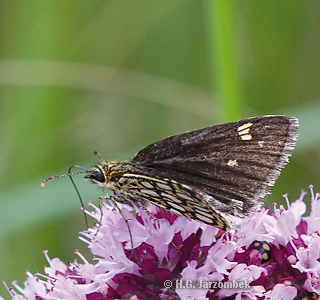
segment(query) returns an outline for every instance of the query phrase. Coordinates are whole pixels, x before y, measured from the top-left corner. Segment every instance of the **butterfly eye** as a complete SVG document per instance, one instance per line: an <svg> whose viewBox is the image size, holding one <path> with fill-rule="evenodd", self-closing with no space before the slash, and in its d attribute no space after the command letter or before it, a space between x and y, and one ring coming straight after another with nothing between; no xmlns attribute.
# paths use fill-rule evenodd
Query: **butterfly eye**
<svg viewBox="0 0 320 300"><path fill-rule="evenodd" d="M104 173L100 170L98 171L93 175L92 176L91 178L97 181L102 183L105 182L105 178Z"/></svg>

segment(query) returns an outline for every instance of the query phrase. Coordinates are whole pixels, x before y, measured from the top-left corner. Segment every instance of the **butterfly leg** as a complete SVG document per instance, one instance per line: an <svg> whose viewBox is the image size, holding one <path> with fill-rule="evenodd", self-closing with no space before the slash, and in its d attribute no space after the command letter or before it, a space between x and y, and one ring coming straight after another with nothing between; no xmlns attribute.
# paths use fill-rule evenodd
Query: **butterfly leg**
<svg viewBox="0 0 320 300"><path fill-rule="evenodd" d="M103 196L100 196L99 199L99 204L100 214L99 227L98 227L96 232L94 236L96 236L98 233L100 229L102 221L103 216L102 201L107 198Z"/></svg>
<svg viewBox="0 0 320 300"><path fill-rule="evenodd" d="M119 202L117 198L111 196L110 198L112 202L118 210L122 216L125 221L128 228L129 236L130 236L131 246L131 251L133 255L133 241L132 234L129 224L128 219L123 213L120 208L117 204L117 200Z"/></svg>

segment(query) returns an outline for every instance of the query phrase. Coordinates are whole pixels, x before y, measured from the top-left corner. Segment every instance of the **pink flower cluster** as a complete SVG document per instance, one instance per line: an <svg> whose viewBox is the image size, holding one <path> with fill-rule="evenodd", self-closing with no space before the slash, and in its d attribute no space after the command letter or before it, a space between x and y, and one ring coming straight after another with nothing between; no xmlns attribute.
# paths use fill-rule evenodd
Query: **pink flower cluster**
<svg viewBox="0 0 320 300"><path fill-rule="evenodd" d="M88 262L81 254L77 253L82 262L75 261L67 266L57 258L50 259L46 251L45 256L49 265L44 271L45 275L27 273L28 277L23 289L14 282L14 288L8 289L13 300L28 299L69 299L94 300L127 299L135 300L156 299L281 299L310 298L320 294L320 194L314 195L311 185L311 216L302 217L306 211L306 205L303 200L306 193L302 192L300 198L290 204L286 194L287 208L274 206L274 214L267 208L258 209L239 222L235 234L231 235L211 226L180 216L176 216L165 210L151 207L153 217L141 208L134 217L125 206L121 206L121 210L126 220L116 208L111 205L103 203L101 210L93 205L94 211L86 212L100 222L100 226L82 233L81 239L86 243L95 257L94 263ZM197 288L183 288L181 282L232 282L249 282L252 288L228 288L222 285ZM253 248L253 241L263 241L272 247L268 259L262 259L263 249Z"/></svg>

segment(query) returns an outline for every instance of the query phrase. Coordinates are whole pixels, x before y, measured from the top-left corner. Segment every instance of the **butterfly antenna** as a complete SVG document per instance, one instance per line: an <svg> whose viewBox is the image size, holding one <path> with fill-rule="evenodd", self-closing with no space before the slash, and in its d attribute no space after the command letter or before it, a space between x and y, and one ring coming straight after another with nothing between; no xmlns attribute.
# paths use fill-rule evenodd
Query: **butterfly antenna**
<svg viewBox="0 0 320 300"><path fill-rule="evenodd" d="M81 203L82 210L84 214L86 224L87 228L89 228L88 224L87 215L86 216L84 205L78 189L72 177L72 175L76 175L86 173L88 173L90 170L83 167L76 165L74 165L70 167L67 174L57 175L58 176L53 176L44 180L41 184L41 188L44 188L45 184L52 180L57 178L64 177L68 176L70 179L74 187L79 199ZM70 173L72 168L79 168L83 170L84 171L74 172Z"/></svg>
<svg viewBox="0 0 320 300"><path fill-rule="evenodd" d="M54 176L48 178L42 181L41 186L41 188L44 188L45 184L49 182L50 181L54 180L54 179L68 176L75 175L79 174L88 173L89 170L85 168L75 165L71 167L70 166L69 170L73 167L77 167L83 169L84 171L70 173Z"/></svg>
<svg viewBox="0 0 320 300"><path fill-rule="evenodd" d="M71 169L75 167L78 168L82 169L85 171L80 173L85 173L90 170L77 165L74 165L69 168L68 173L70 174L69 177L76 192L80 201L81 205L85 220L87 228L89 228L89 226L87 216L85 212L84 204L78 189L72 177ZM74 173L73 175L75 175Z"/></svg>
<svg viewBox="0 0 320 300"><path fill-rule="evenodd" d="M94 155L98 157L99 161L99 163L102 163L103 161L101 158L101 156L99 152L95 151L94 150Z"/></svg>

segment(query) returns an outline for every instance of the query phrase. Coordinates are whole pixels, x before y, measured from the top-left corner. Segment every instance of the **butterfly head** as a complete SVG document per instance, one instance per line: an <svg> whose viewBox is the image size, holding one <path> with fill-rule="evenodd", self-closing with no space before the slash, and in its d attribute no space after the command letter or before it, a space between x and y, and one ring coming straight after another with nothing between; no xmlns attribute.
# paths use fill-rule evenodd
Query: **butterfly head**
<svg viewBox="0 0 320 300"><path fill-rule="evenodd" d="M84 178L89 179L92 183L97 185L98 187L103 188L103 189L108 188L108 182L106 179L106 175L108 172L108 164L104 162L101 162L89 170L88 171L87 175L84 176Z"/></svg>

